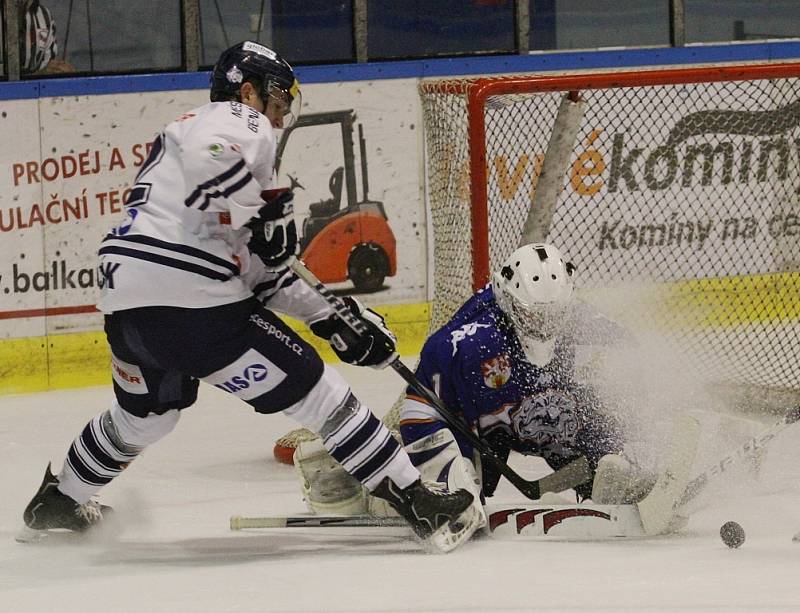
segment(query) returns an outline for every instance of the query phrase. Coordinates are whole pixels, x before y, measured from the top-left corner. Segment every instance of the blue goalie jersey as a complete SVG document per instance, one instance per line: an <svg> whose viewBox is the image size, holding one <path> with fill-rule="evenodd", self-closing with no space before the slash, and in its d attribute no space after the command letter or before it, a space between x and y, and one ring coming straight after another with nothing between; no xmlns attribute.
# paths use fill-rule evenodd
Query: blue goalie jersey
<svg viewBox="0 0 800 613"><path fill-rule="evenodd" d="M449 322L428 338L422 350L416 373L422 383L437 393L448 408L462 419L504 459L511 450L541 457L555 470L581 455L585 455L593 469L603 455L620 451L622 444L621 430L616 420L601 409L599 400L589 387L575 381L576 331L605 325L597 316L585 316L578 302L556 344L554 358L545 367L539 368L528 361L512 327L495 301L491 285L479 291L462 306ZM430 406L409 387L401 416L401 435L407 445L446 426L435 408ZM463 455L471 459L474 451L463 436L453 431ZM484 470L484 494L491 495L500 475L488 475Z"/></svg>

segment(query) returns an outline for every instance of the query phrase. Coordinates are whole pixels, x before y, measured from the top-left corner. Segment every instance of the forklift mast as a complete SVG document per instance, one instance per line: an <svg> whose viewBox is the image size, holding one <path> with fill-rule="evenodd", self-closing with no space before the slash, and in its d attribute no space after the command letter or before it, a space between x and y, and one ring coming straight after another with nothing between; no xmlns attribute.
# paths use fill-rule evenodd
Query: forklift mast
<svg viewBox="0 0 800 613"><path fill-rule="evenodd" d="M369 189L366 143L362 125L358 124L358 132L362 182L362 200L357 195L353 131L356 115L352 109L301 115L295 124L281 134L276 151L275 173L279 173L283 155L292 132L299 128L340 124L343 165L336 165L327 182L331 197L309 203L309 214L303 221L300 240L301 256L308 267L325 283L351 281L357 292L371 292L379 290L387 276L395 276L397 269L396 239L388 222L383 203L366 199ZM290 177L293 187L302 187L297 179ZM346 186L347 198L342 203L342 191Z"/></svg>
<svg viewBox="0 0 800 613"><path fill-rule="evenodd" d="M275 169L276 175L279 171L283 153L291 133L298 128L335 124L340 123L343 152L345 175L345 182L347 193L347 207L353 207L357 202L353 132L353 126L355 119L355 113L353 109L304 114L290 127L284 130L279 141L276 154ZM361 159L363 190L363 201L367 200L368 183L365 144L362 128L359 124L359 139Z"/></svg>

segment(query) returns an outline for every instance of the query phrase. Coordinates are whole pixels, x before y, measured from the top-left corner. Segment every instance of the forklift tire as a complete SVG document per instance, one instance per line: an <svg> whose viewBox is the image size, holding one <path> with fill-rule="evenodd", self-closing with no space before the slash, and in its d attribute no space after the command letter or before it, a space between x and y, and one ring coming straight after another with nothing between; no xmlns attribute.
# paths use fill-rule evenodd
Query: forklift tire
<svg viewBox="0 0 800 613"><path fill-rule="evenodd" d="M381 247L373 243L364 243L354 248L350 255L348 262L348 276L357 291L364 293L376 291L382 287L385 278L389 271L388 257Z"/></svg>

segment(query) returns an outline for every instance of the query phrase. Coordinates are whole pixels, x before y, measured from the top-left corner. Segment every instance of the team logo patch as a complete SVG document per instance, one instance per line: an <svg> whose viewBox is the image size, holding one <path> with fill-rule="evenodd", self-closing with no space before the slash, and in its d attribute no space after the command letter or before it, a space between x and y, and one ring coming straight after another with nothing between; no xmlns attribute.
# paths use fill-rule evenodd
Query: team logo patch
<svg viewBox="0 0 800 613"><path fill-rule="evenodd" d="M250 400L266 393L278 386L288 374L256 350L250 349L235 361L224 368L204 378L203 380L227 392L235 395L244 400Z"/></svg>
<svg viewBox="0 0 800 613"><path fill-rule="evenodd" d="M474 322L470 322L451 332L451 342L453 349L452 355L455 356L458 350L458 344L466 338L474 336L480 329L491 327L487 324L482 324Z"/></svg>
<svg viewBox="0 0 800 613"><path fill-rule="evenodd" d="M226 74L226 79L231 83L241 83L243 80L243 74L237 66L232 66Z"/></svg>
<svg viewBox="0 0 800 613"><path fill-rule="evenodd" d="M213 143L207 148L212 158L218 158L224 151L224 146L219 143Z"/></svg>
<svg viewBox="0 0 800 613"><path fill-rule="evenodd" d="M131 394L142 395L148 393L148 389L141 370L138 366L126 362L118 358L112 354L112 377L119 387Z"/></svg>
<svg viewBox="0 0 800 613"><path fill-rule="evenodd" d="M487 360L481 363L481 369L485 385L490 388L497 389L506 384L510 378L511 374L511 361L508 355L504 353Z"/></svg>

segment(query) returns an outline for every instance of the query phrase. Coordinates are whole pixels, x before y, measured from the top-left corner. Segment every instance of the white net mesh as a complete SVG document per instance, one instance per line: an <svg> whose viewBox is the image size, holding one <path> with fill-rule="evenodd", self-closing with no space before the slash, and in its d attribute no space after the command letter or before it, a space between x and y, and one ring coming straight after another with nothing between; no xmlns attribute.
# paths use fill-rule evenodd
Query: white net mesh
<svg viewBox="0 0 800 613"><path fill-rule="evenodd" d="M426 184L433 225L434 289L430 330L440 327L495 267L519 245L561 98L566 91L579 90L587 105L547 237L576 263L583 296L631 326L664 329L708 379L731 385L794 391L800 388L800 366L796 353L800 308L800 242L800 69L799 65L629 73L611 76L531 77L428 81L420 84L426 148ZM399 402L383 420L396 428ZM485 200L477 171L486 169ZM480 99L487 86L492 90L479 105L469 101ZM609 287L614 289L615 301L608 301ZM474 228L488 227L485 237Z"/></svg>
<svg viewBox="0 0 800 613"><path fill-rule="evenodd" d="M472 272L481 266L490 272L518 246L562 93L577 88L587 104L548 236L577 265L584 296L600 304L608 287L617 287L641 301L634 324L667 327L676 341L692 352L710 379L797 390L800 370L794 355L797 338L800 247L795 237L800 228L800 66L787 66L778 79L774 66L766 79L754 68L710 71L699 83L696 70L661 73L662 84L619 87L588 74L584 84L550 78L542 91L542 78L525 78L426 82L421 85L425 123L429 198L433 217L435 260L434 326L445 320L473 289ZM476 163L486 167L486 206L488 213L488 254L471 251L469 240L475 218ZM477 111L482 117L469 113L469 96L490 81L500 95L489 95ZM474 138L476 121L484 123L485 149L474 145L470 159L469 138ZM505 82L510 94L501 93Z"/></svg>

